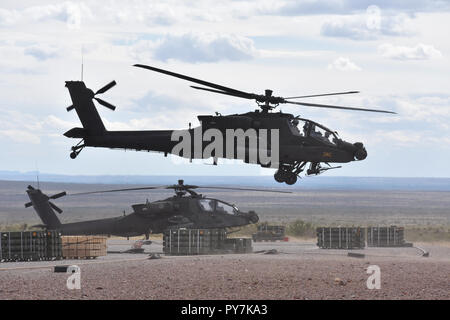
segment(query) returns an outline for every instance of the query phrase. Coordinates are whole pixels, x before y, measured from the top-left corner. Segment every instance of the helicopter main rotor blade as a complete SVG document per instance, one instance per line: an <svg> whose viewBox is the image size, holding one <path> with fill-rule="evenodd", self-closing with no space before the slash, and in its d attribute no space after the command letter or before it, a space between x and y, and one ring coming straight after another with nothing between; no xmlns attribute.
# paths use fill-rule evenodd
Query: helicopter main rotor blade
<svg viewBox="0 0 450 320"><path fill-rule="evenodd" d="M375 112L383 113L398 114L395 112L382 110L372 109L359 108L351 107L347 107L331 105L317 104L300 102L296 102L286 101L285 103L291 104L295 104L299 105L312 107L327 108L339 109L350 110L362 111Z"/></svg>
<svg viewBox="0 0 450 320"><path fill-rule="evenodd" d="M197 188L202 189L220 189L229 190L248 191L264 192L283 193L293 193L290 191L272 190L259 189L249 188L241 188L225 187L207 186L197 186Z"/></svg>
<svg viewBox="0 0 450 320"><path fill-rule="evenodd" d="M326 96L337 95L352 94L359 93L359 91L349 91L347 92L343 92L331 93L323 94L309 95L301 96L291 97L283 98L287 100L290 99L295 99L304 98L315 97Z"/></svg>
<svg viewBox="0 0 450 320"><path fill-rule="evenodd" d="M96 91L95 95L104 93L116 85L116 83L114 80L112 81L103 87Z"/></svg>
<svg viewBox="0 0 450 320"><path fill-rule="evenodd" d="M209 87L210 87L227 92L242 95L250 96L253 94L227 87L195 78L165 70L153 67L147 65L137 64L133 65L133 66L142 68L161 73L182 79L203 85Z"/></svg>
<svg viewBox="0 0 450 320"><path fill-rule="evenodd" d="M195 89L208 91L216 93L218 93L226 95L248 99L254 99L254 97L253 96L249 94L250 95L244 95L232 93L224 91L217 90L206 88L194 86L189 86Z"/></svg>
<svg viewBox="0 0 450 320"><path fill-rule="evenodd" d="M156 189L161 189L168 188L165 186L157 186L155 187L148 187L128 188L120 189L106 190L98 191L86 192L69 194L70 196L85 195L91 194L106 193L116 192L129 191L147 190Z"/></svg>

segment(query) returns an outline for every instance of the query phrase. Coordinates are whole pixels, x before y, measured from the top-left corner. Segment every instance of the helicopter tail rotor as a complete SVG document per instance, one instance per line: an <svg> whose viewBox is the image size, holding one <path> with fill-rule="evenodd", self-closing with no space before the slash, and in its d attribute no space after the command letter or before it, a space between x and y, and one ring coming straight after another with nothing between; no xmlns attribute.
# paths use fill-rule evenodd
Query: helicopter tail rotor
<svg viewBox="0 0 450 320"><path fill-rule="evenodd" d="M117 84L115 80L112 81L101 88L94 93L91 89L86 89L89 90L89 98L95 100L100 104L105 107L113 111L117 108L116 107L108 102L104 100L97 97L95 96L105 93ZM75 107L76 106L72 105L66 108L68 112L75 108Z"/></svg>
<svg viewBox="0 0 450 320"><path fill-rule="evenodd" d="M33 206L36 212L39 216L44 224L45 227L49 229L58 229L61 225L59 220L55 213L55 211L60 214L64 211L49 200L57 199L66 195L66 191L49 196L43 193L40 189L36 189L29 185L26 191L31 202L26 203L25 206L27 208Z"/></svg>
<svg viewBox="0 0 450 320"><path fill-rule="evenodd" d="M54 200L62 197L68 194L65 192L58 193L51 196L47 196L47 195L41 192L41 190L33 188L33 187L29 185L27 189L28 189L27 192L29 195L31 194L35 195L34 194L38 195L38 199L42 202L48 202L49 205L56 211L60 214L64 211L57 206L52 202L48 200L50 200L50 199ZM30 196L30 198L32 201L25 203L26 208L30 207L34 205L33 201Z"/></svg>

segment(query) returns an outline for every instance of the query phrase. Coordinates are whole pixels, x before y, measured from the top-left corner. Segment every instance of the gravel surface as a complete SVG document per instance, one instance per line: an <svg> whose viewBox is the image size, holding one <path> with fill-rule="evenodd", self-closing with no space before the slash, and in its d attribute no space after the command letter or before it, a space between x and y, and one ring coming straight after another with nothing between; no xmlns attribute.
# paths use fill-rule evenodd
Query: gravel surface
<svg viewBox="0 0 450 320"><path fill-rule="evenodd" d="M320 250L312 243L289 242L285 243L254 243L254 251L276 249L278 254L265 254L261 253L179 257L163 256L159 259L148 259L148 254L113 254L93 260L20 263L0 263L0 299L445 299L450 300L450 246L441 244L419 245L431 253L429 258L422 257L419 250L412 248L368 248L352 252L365 253L365 258L347 257L347 250ZM75 264L81 267L81 290L67 290L66 283L68 273L54 273L52 267L57 264ZM381 270L381 289L369 290L366 286L368 275L365 270L371 265L378 265ZM130 248L130 241L113 240L108 242L110 251ZM146 252L161 252L161 245L157 243L146 247Z"/></svg>

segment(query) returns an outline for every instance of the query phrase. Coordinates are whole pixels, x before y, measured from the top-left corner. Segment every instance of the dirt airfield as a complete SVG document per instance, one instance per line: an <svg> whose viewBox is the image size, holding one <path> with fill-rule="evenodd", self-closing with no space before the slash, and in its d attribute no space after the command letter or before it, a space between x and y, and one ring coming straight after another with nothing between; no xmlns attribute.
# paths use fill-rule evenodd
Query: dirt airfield
<svg viewBox="0 0 450 320"><path fill-rule="evenodd" d="M343 299L450 299L450 245L445 243L435 244L418 244L419 247L429 252L429 257L424 257L418 248L368 248L350 252L366 254L364 258L348 257L348 250L330 250L318 249L314 242L303 242L297 241L269 243L253 243L254 253L200 256L163 256L159 259L149 259L149 253L162 253L162 243L157 240L145 247L145 254L112 253L94 260L67 260L48 262L0 263L0 299L206 299ZM69 290L66 285L69 273L54 273L54 265L78 265L81 270L81 289ZM379 266L381 273L381 289L367 289L367 268L372 265ZM108 250L117 252L129 249L133 241L109 239ZM276 253L266 253L275 248Z"/></svg>

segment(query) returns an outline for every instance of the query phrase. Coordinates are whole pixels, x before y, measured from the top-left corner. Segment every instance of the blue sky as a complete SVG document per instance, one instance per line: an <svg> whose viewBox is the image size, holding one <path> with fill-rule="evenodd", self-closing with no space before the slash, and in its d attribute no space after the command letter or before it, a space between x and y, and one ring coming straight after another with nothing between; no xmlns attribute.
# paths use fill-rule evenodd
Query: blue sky
<svg viewBox="0 0 450 320"><path fill-rule="evenodd" d="M135 63L148 64L251 92L262 93L265 88L273 89L275 95L288 96L340 91L359 90L359 95L315 98L309 101L394 110L398 115L323 110L283 106L282 111L313 119L337 131L346 141L364 141L369 155L365 161L346 164L340 169L325 174L350 176L450 177L450 68L448 31L450 27L450 1L357 1L343 0L321 1L314 0L298 1L269 0L259 1L207 1L106 1L29 1L2 0L0 7L0 170L39 171L66 174L114 174L271 175L273 170L242 164L205 165L201 162L192 164L163 158L159 154L101 149L85 149L75 161L68 157L74 141L61 135L80 123L74 112L67 113L65 109L71 102L63 81L80 79L81 50L84 52L84 80L94 91L115 78L118 85L102 97L118 107L115 112L100 107L106 127L111 130L176 129L186 128L190 121L196 126L198 114L247 112L256 108L254 102L192 90L185 81L131 67Z"/></svg>

